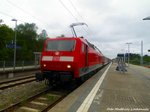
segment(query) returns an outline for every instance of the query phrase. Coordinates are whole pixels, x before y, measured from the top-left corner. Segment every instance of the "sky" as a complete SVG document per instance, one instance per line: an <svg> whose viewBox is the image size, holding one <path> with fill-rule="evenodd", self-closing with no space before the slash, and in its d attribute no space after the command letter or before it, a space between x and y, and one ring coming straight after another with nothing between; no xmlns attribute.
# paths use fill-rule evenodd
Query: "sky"
<svg viewBox="0 0 150 112"><path fill-rule="evenodd" d="M62 34L68 37L72 36L71 30L69 26L73 23L82 22L86 23L88 26L82 25L84 26L76 26L75 29L78 36L82 36L90 42L97 46L105 56L111 58L111 59L116 57L118 53L128 53L128 45L125 43L131 43L129 49L131 53L136 53L141 54L141 41L143 41L143 50L144 54L150 55L150 52L147 50L150 49L150 20L141 20L144 18L150 16L150 0L1 0L0 7L0 19L2 19L4 24L8 25L9 27L14 28L16 24L10 19L17 18L17 24L23 24L26 22L31 23L35 23L38 27L38 34L44 29L48 32L48 37L53 38Z"/></svg>

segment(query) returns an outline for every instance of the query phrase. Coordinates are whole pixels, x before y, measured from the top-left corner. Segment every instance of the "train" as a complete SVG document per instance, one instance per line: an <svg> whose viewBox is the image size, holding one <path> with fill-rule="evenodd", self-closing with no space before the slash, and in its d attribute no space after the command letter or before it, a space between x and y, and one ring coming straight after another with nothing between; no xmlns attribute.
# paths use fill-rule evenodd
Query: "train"
<svg viewBox="0 0 150 112"><path fill-rule="evenodd" d="M90 73L97 70L108 62L107 60L108 60L96 46L92 44L82 37L57 37L55 38L47 38L44 44L43 50L41 54L40 61L40 68L41 72L37 73L36 74L36 79L37 81L41 81L45 80L48 81L48 84L51 85L58 82L67 82L73 80L77 81L75 82L80 82Z"/></svg>

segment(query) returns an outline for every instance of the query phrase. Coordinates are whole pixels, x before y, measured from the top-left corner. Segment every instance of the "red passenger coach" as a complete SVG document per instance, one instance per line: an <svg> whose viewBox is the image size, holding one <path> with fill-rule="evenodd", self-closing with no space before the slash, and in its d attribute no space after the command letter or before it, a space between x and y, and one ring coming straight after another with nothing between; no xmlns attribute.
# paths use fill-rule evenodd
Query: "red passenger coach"
<svg viewBox="0 0 150 112"><path fill-rule="evenodd" d="M100 51L100 50L83 38L73 37L61 37L57 38L48 38L45 42L41 57L40 62L41 69L41 73L37 73L36 76L37 81L48 80L49 84L52 84L56 82L61 82L73 80L78 80L85 76L89 73L101 67L104 63L104 57Z"/></svg>

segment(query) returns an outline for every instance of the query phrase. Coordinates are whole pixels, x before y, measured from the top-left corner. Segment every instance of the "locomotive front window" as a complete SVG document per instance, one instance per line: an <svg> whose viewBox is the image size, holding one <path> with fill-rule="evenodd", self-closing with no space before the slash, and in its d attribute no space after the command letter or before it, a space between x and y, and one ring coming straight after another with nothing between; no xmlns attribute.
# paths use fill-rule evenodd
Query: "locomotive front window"
<svg viewBox="0 0 150 112"><path fill-rule="evenodd" d="M47 45L47 49L45 50L50 51L73 51L75 46L75 40L51 40L49 41L48 41Z"/></svg>

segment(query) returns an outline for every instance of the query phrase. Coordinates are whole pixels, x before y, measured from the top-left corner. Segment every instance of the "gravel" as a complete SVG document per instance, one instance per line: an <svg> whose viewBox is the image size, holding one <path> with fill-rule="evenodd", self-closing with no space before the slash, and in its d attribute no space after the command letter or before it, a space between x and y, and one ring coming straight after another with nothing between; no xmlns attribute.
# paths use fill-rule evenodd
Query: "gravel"
<svg viewBox="0 0 150 112"><path fill-rule="evenodd" d="M47 87L44 82L38 83L40 82L29 82L31 83L24 84L10 88L4 90L0 90L0 110L11 105L12 104L16 103L20 101L25 100L29 97L32 96L37 93L46 89Z"/></svg>

